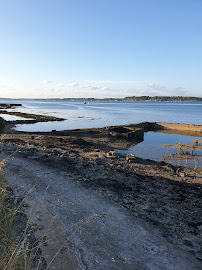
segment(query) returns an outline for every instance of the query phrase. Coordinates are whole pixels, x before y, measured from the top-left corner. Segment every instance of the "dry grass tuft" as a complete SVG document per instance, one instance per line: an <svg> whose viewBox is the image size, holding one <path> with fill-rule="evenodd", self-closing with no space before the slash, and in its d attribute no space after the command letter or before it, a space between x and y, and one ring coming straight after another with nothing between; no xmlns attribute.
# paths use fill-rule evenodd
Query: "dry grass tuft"
<svg viewBox="0 0 202 270"><path fill-rule="evenodd" d="M27 269L25 270L41 269L41 264L40 260L36 259L38 253L39 247L35 246L30 247L28 236L29 232L28 231L28 225L26 225L23 233L16 238L15 234L16 218L18 211L15 205L10 205L9 200L9 193L6 182L5 183L4 176L3 168L4 167L0 166L0 270L22 270Z"/></svg>

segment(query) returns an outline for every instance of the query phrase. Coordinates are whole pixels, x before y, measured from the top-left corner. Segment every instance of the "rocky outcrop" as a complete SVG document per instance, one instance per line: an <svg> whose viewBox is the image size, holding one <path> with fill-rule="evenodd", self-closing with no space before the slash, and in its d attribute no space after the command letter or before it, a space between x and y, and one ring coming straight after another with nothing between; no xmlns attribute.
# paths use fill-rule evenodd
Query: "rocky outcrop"
<svg viewBox="0 0 202 270"><path fill-rule="evenodd" d="M110 127L106 128L109 133L109 135L114 136L119 138L130 139L138 141L143 141L144 137L144 129L142 128L133 128L121 126L117 126L119 127Z"/></svg>
<svg viewBox="0 0 202 270"><path fill-rule="evenodd" d="M22 104L6 104L2 103L1 105L0 103L0 109L10 109L10 108L22 106Z"/></svg>

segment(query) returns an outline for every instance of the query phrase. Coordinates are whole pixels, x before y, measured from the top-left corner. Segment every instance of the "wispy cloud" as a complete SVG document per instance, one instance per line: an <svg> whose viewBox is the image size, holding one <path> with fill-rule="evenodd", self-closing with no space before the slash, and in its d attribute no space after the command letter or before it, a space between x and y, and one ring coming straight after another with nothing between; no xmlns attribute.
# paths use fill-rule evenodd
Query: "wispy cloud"
<svg viewBox="0 0 202 270"><path fill-rule="evenodd" d="M56 86L59 87L79 87L81 86L77 83L56 83Z"/></svg>
<svg viewBox="0 0 202 270"><path fill-rule="evenodd" d="M77 83L68 83L70 84L65 84L66 87L77 87L81 86Z"/></svg>
<svg viewBox="0 0 202 270"><path fill-rule="evenodd" d="M161 91L165 91L169 89L165 86L155 83L148 83L148 88L151 90Z"/></svg>
<svg viewBox="0 0 202 270"><path fill-rule="evenodd" d="M64 87L65 85L66 84L60 83L56 83L56 87Z"/></svg>
<svg viewBox="0 0 202 270"><path fill-rule="evenodd" d="M56 87L63 88L72 88L75 92L75 89L86 90L100 90L104 91L109 90L111 89L108 87L99 86L91 85L84 84L74 83L56 83Z"/></svg>
<svg viewBox="0 0 202 270"><path fill-rule="evenodd" d="M183 86L174 87L174 88L161 85L157 83L148 83L147 87L148 87L150 95L168 95L166 96L172 95L176 96L177 95L187 95L189 94L186 88L182 87Z"/></svg>
<svg viewBox="0 0 202 270"><path fill-rule="evenodd" d="M4 84L0 86L3 88L10 88L8 89L13 88L16 86L12 83L7 83L9 84Z"/></svg>
<svg viewBox="0 0 202 270"><path fill-rule="evenodd" d="M91 83L106 84L134 84L142 82L143 81L129 80L86 80L86 82Z"/></svg>
<svg viewBox="0 0 202 270"><path fill-rule="evenodd" d="M43 80L41 83L41 84L46 85L52 83L52 81L47 80Z"/></svg>
<svg viewBox="0 0 202 270"><path fill-rule="evenodd" d="M106 97L113 97L115 98L129 96L138 96L145 95L154 96L159 95L169 96L183 95L181 96L196 95L197 97L197 93L193 93L185 88L181 86L171 87L159 84L160 83L152 82L146 84L141 87L115 87L113 84L113 87L108 86L100 84L83 84L75 82L71 83L53 83L55 82L45 80L41 87L28 86L16 85L9 83L0 84L0 97L5 98L7 97L12 98L48 98L87 97L103 98Z"/></svg>

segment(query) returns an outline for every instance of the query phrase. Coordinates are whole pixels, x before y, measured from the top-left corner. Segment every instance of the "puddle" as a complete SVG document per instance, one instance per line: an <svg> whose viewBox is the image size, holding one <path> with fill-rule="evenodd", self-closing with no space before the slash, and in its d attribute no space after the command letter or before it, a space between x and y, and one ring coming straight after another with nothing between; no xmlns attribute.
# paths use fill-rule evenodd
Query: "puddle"
<svg viewBox="0 0 202 270"><path fill-rule="evenodd" d="M168 155L173 154L173 155L178 153L178 149L174 149L165 147L162 146L165 144L174 145L177 143L192 145L194 145L194 143L190 141L197 139L197 137L191 136L180 135L155 132L148 132L144 134L144 141L126 150L121 150L117 149L118 152L126 154L133 154L138 157L145 158L143 159L148 159L160 161L165 160L165 161L173 164L186 165L186 157L189 155L184 155L179 158L176 157L168 159ZM194 160L190 160L187 158L187 165L195 166L195 159L201 159L196 163L197 167L202 167L202 151L197 151L193 150ZM186 150L183 152L190 153L191 155L191 150Z"/></svg>

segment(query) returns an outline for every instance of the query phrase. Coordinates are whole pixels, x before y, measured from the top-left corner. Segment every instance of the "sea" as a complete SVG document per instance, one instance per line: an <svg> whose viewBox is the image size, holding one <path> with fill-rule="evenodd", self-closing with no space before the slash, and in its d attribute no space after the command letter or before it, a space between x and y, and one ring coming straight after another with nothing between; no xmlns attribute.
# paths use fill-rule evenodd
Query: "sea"
<svg viewBox="0 0 202 270"><path fill-rule="evenodd" d="M65 120L61 122L48 122L42 123L17 125L15 130L30 132L44 131L46 132L54 130L60 131L65 130L87 128L102 127L116 125L123 125L137 123L145 121L152 122L158 122L181 123L202 125L202 102L119 102L100 102L96 101L84 103L79 101L49 100L5 100L1 99L0 103L21 103L23 107L19 107L9 110L37 114L41 114L64 118ZM197 137L153 132L149 132L145 134L144 141L128 149L121 149L120 152L128 154L134 154L139 157L160 160L164 159L168 151L162 145L167 144L184 143L189 144ZM7 120L23 119L20 117L5 115L1 115ZM202 162L198 161L197 166L194 161L189 163L198 167ZM195 154L202 155L201 151L199 151ZM173 154L177 150L171 150ZM180 162L174 160L171 162ZM185 161L179 161L183 164Z"/></svg>

